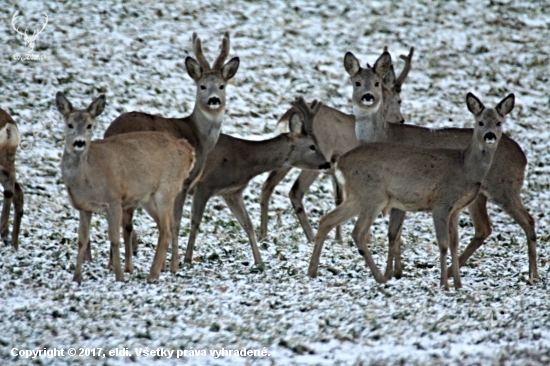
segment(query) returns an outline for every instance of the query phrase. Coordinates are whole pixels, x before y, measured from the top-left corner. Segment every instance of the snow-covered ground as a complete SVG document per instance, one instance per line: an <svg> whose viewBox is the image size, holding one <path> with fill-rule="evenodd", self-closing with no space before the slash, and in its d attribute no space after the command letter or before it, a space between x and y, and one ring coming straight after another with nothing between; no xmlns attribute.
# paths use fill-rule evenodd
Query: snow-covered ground
<svg viewBox="0 0 550 366"><path fill-rule="evenodd" d="M17 153L18 170L26 201L19 252L0 247L0 357L3 363L27 365L31 360L11 357L11 349L78 348L129 349L133 356L39 358L43 364L123 364L134 361L141 364L175 365L173 358L136 356L135 348L182 350L264 350L270 357L244 357L186 356L187 364L322 365L467 364L540 365L550 363L550 314L548 293L550 201L548 171L550 166L548 117L550 110L548 89L550 8L546 2L474 1L363 2L339 0L321 4L310 1L231 1L202 4L197 1L54 1L5 1L0 10L0 107L11 113L28 145ZM318 280L305 276L312 245L307 243L286 196L298 172L289 175L273 197L269 240L261 246L266 271L255 270L246 236L220 199L209 203L195 250L195 265L182 267L175 277L164 272L158 284L148 285L145 280L153 257L157 235L153 221L141 211L136 218L136 227L144 243L135 262L136 272L120 284L105 268L109 248L104 217L94 215L92 235L94 262L85 265L82 286L71 283L76 254L78 213L70 206L59 168L64 136L54 108L54 94L62 89L75 106L83 107L101 92L107 95L107 106L95 135L99 138L111 121L122 112L140 110L172 117L191 113L196 88L184 70L184 59L190 52L192 31L201 35L207 56L212 60L225 30L231 31L231 56L239 56L242 64L228 91L228 108L222 131L255 139L267 138L295 95L303 95L351 113L350 90L341 58L349 50L371 65L387 44L399 70L403 63L397 56L416 46L413 68L403 89L403 111L407 123L436 127L469 127L473 121L464 103L466 92L473 91L487 104L494 104L510 92L516 93L516 106L504 130L521 144L530 161L522 199L537 222L540 282L535 286L525 285L528 265L526 239L522 229L497 207L489 205L494 233L461 271L464 290L445 292L438 289L438 254L430 215L409 213L404 230L404 278L378 286L351 243L351 222L344 227L345 242L326 241ZM19 9L21 29L39 29L44 12L50 21L36 41L34 53L48 58L40 61L13 61L13 54L25 54L25 45L11 27L11 17ZM330 181L325 177L314 184L305 202L314 226L333 207ZM259 225L259 193L266 175L255 178L246 193L246 202L255 225ZM380 218L373 229L373 251L381 265L385 259L387 218ZM461 218L461 249L469 242L474 230L467 214ZM188 238L190 205L187 201L180 240L183 249Z"/></svg>

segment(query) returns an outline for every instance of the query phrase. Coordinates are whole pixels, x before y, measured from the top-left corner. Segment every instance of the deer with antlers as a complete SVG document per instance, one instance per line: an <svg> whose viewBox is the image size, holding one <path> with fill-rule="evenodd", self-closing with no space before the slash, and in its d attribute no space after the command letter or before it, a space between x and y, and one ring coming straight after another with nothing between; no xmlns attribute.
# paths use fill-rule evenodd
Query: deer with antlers
<svg viewBox="0 0 550 366"><path fill-rule="evenodd" d="M322 170L329 169L331 165L318 147L316 139L312 129L312 124L323 104L314 100L310 108L301 97L292 103L294 110L289 122L290 132L281 134L273 138L261 141L255 141L245 140L222 134L213 150L209 154L205 164L204 170L193 190L193 199L191 225L185 259L185 263L191 263L196 237L207 202L212 196L217 195L222 197L247 234L252 250L255 264L260 265L262 261L260 252L258 248L253 226L243 201L243 193L251 179L258 175L271 170L288 166L311 170Z"/></svg>
<svg viewBox="0 0 550 366"><path fill-rule="evenodd" d="M47 14L43 14L44 20L42 27L39 31L33 31L33 35L27 35L27 28L23 33L19 31L19 26L16 27L16 20L19 16L18 15L19 11L16 11L12 18L12 22L11 23L13 28L22 38L27 44L26 49L27 47L27 53L30 54L33 52L35 46L35 42L38 36L45 28L48 22L48 18Z"/></svg>
<svg viewBox="0 0 550 366"><path fill-rule="evenodd" d="M235 57L225 63L230 51L230 39L229 32L225 32L222 42L221 52L211 67L203 52L201 41L197 34L193 32L193 48L196 59L188 56L185 61L188 75L192 78L196 85L196 102L192 114L184 118L166 118L139 112L131 112L123 114L115 119L110 125L104 134L105 138L122 134L139 131L155 131L164 132L179 139L184 138L195 148L195 164L174 204L174 231L172 237L172 256L178 257L178 234L180 226L184 202L189 190L201 175L208 153L213 149L218 139L224 115L226 102L226 87L230 79L234 77L239 67L239 58ZM137 238L131 234L133 230L132 223L133 209L125 210L125 240L132 240L135 253L137 250ZM179 267L179 261L172 261L171 272L176 272Z"/></svg>
<svg viewBox="0 0 550 366"><path fill-rule="evenodd" d="M327 106L323 106L314 122L313 129L320 149L331 162L335 162L343 154L358 145L355 133L355 116L348 114ZM414 53L414 47L411 47L409 54L400 56L405 62L405 66L397 78L392 64L385 74L381 75L379 80L382 84L380 98L383 102L380 108L382 117L389 123L404 124L404 119L400 111L401 101L400 95L404 81L411 69L411 64ZM303 204L303 198L320 173L319 171L304 170L300 174L290 191L289 196L296 215L306 235L308 241L313 242L314 234ZM275 188L284 178L292 168L285 167L272 171L269 175L262 188L261 201L261 221L260 240L267 240L269 201ZM279 120L276 131L280 132L288 131L289 117L296 109L290 108ZM332 174L336 207L343 201L343 195L341 187ZM336 226L336 240L341 240L341 226ZM386 46L383 52L388 52Z"/></svg>

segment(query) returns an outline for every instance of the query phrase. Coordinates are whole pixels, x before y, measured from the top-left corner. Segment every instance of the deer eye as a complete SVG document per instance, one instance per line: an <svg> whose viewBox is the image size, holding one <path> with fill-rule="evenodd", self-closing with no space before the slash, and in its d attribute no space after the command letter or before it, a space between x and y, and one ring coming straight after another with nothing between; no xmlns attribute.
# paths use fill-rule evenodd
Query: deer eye
<svg viewBox="0 0 550 366"><path fill-rule="evenodd" d="M206 90L206 87L203 85L201 85L201 90Z"/></svg>
<svg viewBox="0 0 550 366"><path fill-rule="evenodd" d="M361 83L360 82L356 82L355 84L357 87L361 86Z"/></svg>
<svg viewBox="0 0 550 366"><path fill-rule="evenodd" d="M481 121L479 121L479 126L484 126L484 123Z"/></svg>
<svg viewBox="0 0 550 366"><path fill-rule="evenodd" d="M310 148L310 150L315 151L316 149L315 145L311 145Z"/></svg>
<svg viewBox="0 0 550 366"><path fill-rule="evenodd" d="M398 100L398 104L401 105L402 103L401 99L399 102Z"/></svg>
<svg viewBox="0 0 550 366"><path fill-rule="evenodd" d="M375 87L379 87L380 83L378 82L376 82L375 85Z"/></svg>
<svg viewBox="0 0 550 366"><path fill-rule="evenodd" d="M497 126L501 126L501 122L497 122L496 125Z"/></svg>
<svg viewBox="0 0 550 366"><path fill-rule="evenodd" d="M72 129L73 128L75 127L71 124L68 124L68 128Z"/></svg>
<svg viewBox="0 0 550 366"><path fill-rule="evenodd" d="M220 85L219 89L222 90L224 89L224 85Z"/></svg>
<svg viewBox="0 0 550 366"><path fill-rule="evenodd" d="M90 125L89 123L87 126L87 129L91 129L92 127L91 123Z"/></svg>

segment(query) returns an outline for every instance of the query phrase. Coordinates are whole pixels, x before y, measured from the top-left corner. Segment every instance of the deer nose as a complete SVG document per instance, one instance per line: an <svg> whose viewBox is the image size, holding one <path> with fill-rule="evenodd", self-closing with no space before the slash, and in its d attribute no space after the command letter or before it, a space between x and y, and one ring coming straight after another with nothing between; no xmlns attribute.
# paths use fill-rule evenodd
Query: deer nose
<svg viewBox="0 0 550 366"><path fill-rule="evenodd" d="M208 104L211 105L219 105L221 104L221 100L217 97L211 97L210 99L209 97Z"/></svg>
<svg viewBox="0 0 550 366"><path fill-rule="evenodd" d="M489 144L493 144L496 143L496 139L497 139L496 135L492 132L489 132L485 134L484 138L485 142Z"/></svg>
<svg viewBox="0 0 550 366"><path fill-rule="evenodd" d="M403 124L405 123L404 117L403 120L402 118L400 122L398 123Z"/></svg>
<svg viewBox="0 0 550 366"><path fill-rule="evenodd" d="M325 163L319 166L319 169L322 170L326 170L331 168L331 164L328 162Z"/></svg>
<svg viewBox="0 0 550 366"><path fill-rule="evenodd" d="M373 103L374 105L375 96L370 93L366 93L362 96L361 100L362 104L369 106L371 106Z"/></svg>
<svg viewBox="0 0 550 366"><path fill-rule="evenodd" d="M86 143L85 140L75 140L73 144L74 147L78 150L82 150L84 147Z"/></svg>

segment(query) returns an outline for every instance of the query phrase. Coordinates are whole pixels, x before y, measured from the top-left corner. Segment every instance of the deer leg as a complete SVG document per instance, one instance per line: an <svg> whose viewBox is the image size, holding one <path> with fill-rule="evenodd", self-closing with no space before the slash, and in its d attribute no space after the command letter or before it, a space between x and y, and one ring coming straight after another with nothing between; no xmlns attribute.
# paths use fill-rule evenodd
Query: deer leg
<svg viewBox="0 0 550 366"><path fill-rule="evenodd" d="M321 218L316 236L315 237L315 243L314 248L308 269L308 275L314 279L317 275L323 245L329 232L336 226L345 222L357 215L359 211L353 201L349 200L350 201L345 201L339 206L329 213Z"/></svg>
<svg viewBox="0 0 550 366"><path fill-rule="evenodd" d="M356 244L360 255L365 259L367 265L370 269L377 283L387 283L387 278L383 275L374 261L372 254L367 244L370 240L370 228L372 225L381 209L381 208L377 207L366 211L361 212L357 220L356 224L352 233L352 237Z"/></svg>
<svg viewBox="0 0 550 366"><path fill-rule="evenodd" d="M256 241L253 225L245 207L242 195L243 191L241 191L231 195L224 195L223 198L232 212L239 222L242 227L245 231L249 239L250 244L252 248L253 257L256 265L260 265L262 261L261 255Z"/></svg>
<svg viewBox="0 0 550 366"><path fill-rule="evenodd" d="M333 187L335 202L335 206L337 207L343 202L344 198L344 193L343 188L337 180L335 176L333 174L331 177L332 179ZM336 228L335 236L335 240L340 241L342 241L342 228L340 224Z"/></svg>
<svg viewBox="0 0 550 366"><path fill-rule="evenodd" d="M267 239L268 229L268 223L269 219L268 215L269 207L269 202L275 188L283 179L288 173L292 168L281 168L271 172L262 187L261 198L261 217L260 236L259 240L262 241Z"/></svg>
<svg viewBox="0 0 550 366"><path fill-rule="evenodd" d="M460 275L460 269L458 255L459 238L458 227L458 223L460 212L459 210L452 213L450 217L449 226L449 233L450 245L452 261L452 265L456 270L451 272L453 276L455 289L463 288L462 287Z"/></svg>
<svg viewBox="0 0 550 366"><path fill-rule="evenodd" d="M15 186L15 180L12 174L3 172L9 177L1 182L4 189L4 197L0 220L0 233L2 241L7 245L10 245L9 230L9 218L14 194Z"/></svg>
<svg viewBox="0 0 550 366"><path fill-rule="evenodd" d="M472 220L475 230L474 236L468 245L461 254L458 262L460 267L464 266L473 254L484 242L486 238L490 236L492 231L490 219L487 212L487 197L481 192L474 201L467 207ZM456 267L452 264L448 271L448 276L452 276Z"/></svg>
<svg viewBox="0 0 550 366"><path fill-rule="evenodd" d="M184 188L176 197L174 203L173 210L172 231L171 235L172 251L173 256L175 252L178 256L178 262L179 260L179 246L178 242L182 216L183 212L183 208L187 194L188 194L190 181L187 179L184 184Z"/></svg>
<svg viewBox="0 0 550 366"><path fill-rule="evenodd" d="M193 201L192 199L191 226L189 234L184 263L192 263L193 254L196 238L203 216L206 205L212 194L212 192L203 189L199 184L194 187Z"/></svg>
<svg viewBox="0 0 550 366"><path fill-rule="evenodd" d="M155 194L153 202L149 202L143 206L156 222L159 229L159 234L156 251L147 281L150 283L159 279L161 270L165 268L167 254L170 238L174 231L173 226L174 212L173 199L171 199L164 194ZM172 252L171 269L172 273L176 272L179 266L179 258L177 253ZM177 195L181 195L180 191Z"/></svg>
<svg viewBox="0 0 550 366"><path fill-rule="evenodd" d="M14 196L13 200L14 210L14 217L12 233L12 245L16 251L18 248L19 236L21 221L24 211L23 206L24 208L24 193L20 184L17 181L14 186Z"/></svg>
<svg viewBox="0 0 550 366"><path fill-rule="evenodd" d="M109 239L111 243L111 256L113 268L115 275L116 281L124 281L124 277L123 272L121 268L120 257L120 231L122 219L122 206L118 203L116 204L111 204L107 210L107 214L108 228Z"/></svg>
<svg viewBox="0 0 550 366"><path fill-rule="evenodd" d="M403 223L407 213L398 209L392 208L390 211L388 234L389 245L388 250L388 256L385 277L389 279L394 276L398 279L402 276L401 247L401 241L400 239L402 232Z"/></svg>
<svg viewBox="0 0 550 366"><path fill-rule="evenodd" d="M128 208L123 211L122 221L123 233L125 248L125 262L124 271L132 274L134 269L132 256L133 254L132 242L133 236L133 223L132 221L135 208L133 206L132 208Z"/></svg>
<svg viewBox="0 0 550 366"><path fill-rule="evenodd" d="M309 242L314 241L314 234L303 205L303 197L310 187L320 174L318 171L313 171L303 170L294 184L289 193L290 199L296 214Z"/></svg>
<svg viewBox="0 0 550 366"><path fill-rule="evenodd" d="M79 228L78 235L79 239L78 246L79 247L77 257L77 261L75 271L73 277L73 281L80 284L82 281L82 267L85 256L86 251L89 244L90 227L92 212L86 211L79 211L80 218L79 221Z"/></svg>
<svg viewBox="0 0 550 366"><path fill-rule="evenodd" d="M537 281L540 279L537 266L537 255L536 242L537 240L535 228L535 221L521 202L521 198L519 196L513 197L502 203L495 200L497 204L515 220L522 228L526 234L528 246L529 266L529 279L532 281Z"/></svg>
<svg viewBox="0 0 550 366"><path fill-rule="evenodd" d="M445 290L449 290L447 271L447 257L450 239L449 234L450 207L439 207L432 210L433 218L436 234L436 236L440 252L440 263L441 269L440 286L443 286Z"/></svg>

